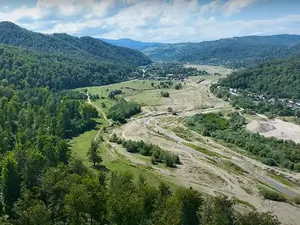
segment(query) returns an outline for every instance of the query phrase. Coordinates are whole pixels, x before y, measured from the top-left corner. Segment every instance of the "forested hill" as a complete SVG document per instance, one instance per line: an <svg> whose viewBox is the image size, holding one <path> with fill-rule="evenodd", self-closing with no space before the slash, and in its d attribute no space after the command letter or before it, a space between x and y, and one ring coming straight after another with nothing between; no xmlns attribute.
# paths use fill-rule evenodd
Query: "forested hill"
<svg viewBox="0 0 300 225"><path fill-rule="evenodd" d="M236 72L233 73L226 78L219 81L220 86L242 89L259 94L265 94L270 97L287 98L293 98L300 99L300 56L290 57L292 58L282 59L274 59L258 65L254 67Z"/></svg>
<svg viewBox="0 0 300 225"><path fill-rule="evenodd" d="M26 50L16 47L0 44L0 84L8 85L9 84L15 85L18 89L40 87L48 87L53 90L71 89L81 87L103 85L127 80L135 69L136 68L125 64L101 62L100 60L87 59L83 57L71 57L65 54L52 54L42 53Z"/></svg>
<svg viewBox="0 0 300 225"><path fill-rule="evenodd" d="M111 45L90 37L77 38L66 34L60 34L48 35L37 33L21 28L14 24L9 22L0 22L0 83L12 84L19 88L48 87L53 90L71 89L80 87L102 85L128 80L137 66L144 65L151 63L150 59L138 51L126 48Z"/></svg>
<svg viewBox="0 0 300 225"><path fill-rule="evenodd" d="M67 54L71 57L83 57L86 59L95 59L107 62L121 62L128 65L139 66L151 63L150 59L141 53L139 51L127 48L114 46L97 39L86 37L77 38L66 34L57 34L49 35L33 32L20 27L13 23L9 22L0 22L0 43L5 44L12 45L39 52L56 53Z"/></svg>
<svg viewBox="0 0 300 225"><path fill-rule="evenodd" d="M236 67L243 67L257 63L263 62L267 59L274 58L280 58L292 55L300 52L299 44L300 42L300 35L275 35L273 36L254 36L230 38L213 41L208 41L197 43L195 43L162 44L144 49L142 52L149 56L152 60L159 61L172 61L187 62L207 64L211 64L226 65Z"/></svg>

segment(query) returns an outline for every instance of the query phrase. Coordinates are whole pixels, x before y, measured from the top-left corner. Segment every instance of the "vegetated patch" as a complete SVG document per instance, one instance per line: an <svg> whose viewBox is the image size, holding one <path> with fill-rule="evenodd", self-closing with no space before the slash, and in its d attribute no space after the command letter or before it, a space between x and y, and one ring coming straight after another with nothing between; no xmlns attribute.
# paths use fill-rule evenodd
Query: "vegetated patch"
<svg viewBox="0 0 300 225"><path fill-rule="evenodd" d="M275 174L270 172L268 172L268 176L269 176L274 179L287 186L291 187L295 186L295 184L289 180L280 175Z"/></svg>
<svg viewBox="0 0 300 225"><path fill-rule="evenodd" d="M233 200L235 204L239 204L244 205L252 209L252 210L256 210L256 207L252 205L252 204L248 202L235 197L234 196Z"/></svg>
<svg viewBox="0 0 300 225"><path fill-rule="evenodd" d="M138 141L128 140L128 141L117 137L116 134L112 134L112 135L109 140L109 141L114 142L118 144L122 144L122 145L128 152L133 153L138 153L144 156L151 156L151 162L152 164L163 163L168 167L177 167L175 166L181 164L179 156L166 151L159 147L159 146L147 143L143 141Z"/></svg>
<svg viewBox="0 0 300 225"><path fill-rule="evenodd" d="M132 116L141 112L141 108L139 104L135 102L131 101L127 101L124 99L120 99L117 103L110 108L108 112L108 118L110 118L115 121L122 122L120 123L125 123L127 118L129 118Z"/></svg>
<svg viewBox="0 0 300 225"><path fill-rule="evenodd" d="M214 138L236 146L248 152L256 157L265 164L272 166L280 166L292 170L300 171L300 144L297 144L291 141L286 141L265 137L259 134L255 134L250 132L245 129L245 118L237 112L229 114L227 119L222 113L195 114L186 121L189 128L205 136L209 136Z"/></svg>
<svg viewBox="0 0 300 225"><path fill-rule="evenodd" d="M300 205L300 196L293 199L293 200L295 204Z"/></svg>
<svg viewBox="0 0 300 225"><path fill-rule="evenodd" d="M228 170L232 171L232 172L240 174L244 174L249 173L241 167L234 163L228 160L223 160L223 163L226 168L228 168Z"/></svg>
<svg viewBox="0 0 300 225"><path fill-rule="evenodd" d="M191 137L195 136L188 130L182 127L177 126L177 127L172 128L171 130L178 136L183 139L187 141L193 141L193 139Z"/></svg>
<svg viewBox="0 0 300 225"><path fill-rule="evenodd" d="M221 158L222 156L219 154L215 152L209 150L200 146L190 143L184 142L183 144L191 148L195 149L195 150L200 152L208 156Z"/></svg>
<svg viewBox="0 0 300 225"><path fill-rule="evenodd" d="M260 194L266 199L274 201L284 202L288 202L288 200L286 196L279 192L275 190L262 185L259 186L260 192Z"/></svg>

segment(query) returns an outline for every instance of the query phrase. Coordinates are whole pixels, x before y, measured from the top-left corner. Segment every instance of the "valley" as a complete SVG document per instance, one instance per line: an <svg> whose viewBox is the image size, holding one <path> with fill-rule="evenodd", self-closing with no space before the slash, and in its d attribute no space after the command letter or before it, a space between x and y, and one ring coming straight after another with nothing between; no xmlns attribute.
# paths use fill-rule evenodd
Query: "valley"
<svg viewBox="0 0 300 225"><path fill-rule="evenodd" d="M238 147L229 145L216 139L202 135L188 128L185 122L187 118L199 113L205 114L212 113L219 113L226 114L236 111L229 103L214 96L210 91L210 86L218 80L220 76L208 75L206 76L190 77L184 81L182 89L176 90L171 87L163 89L156 88L160 81L142 80L135 80L106 86L86 88L90 95L100 95L100 100L91 101L90 104L94 105L101 113L103 122L100 126L98 131L90 131L88 136L81 136L73 138L70 143L73 153L89 165L86 159L86 152L91 139L100 137L100 141L105 147L101 152L103 169L113 171L131 171L137 180L141 173L146 178L148 183L155 186L162 181L168 183L172 188L181 187L192 188L208 196L213 196L223 194L235 200L237 211L248 212L255 209L261 212L271 212L278 217L283 224L298 224L300 217L300 208L294 202L300 195L300 174L283 169L268 166L260 162L253 156ZM156 145L179 156L182 163L174 168L166 168L163 164L153 165L149 157L127 152L121 145L108 141L113 134L125 140L142 141ZM124 98L128 101L134 101L142 105L142 112L128 120L124 125L110 122L105 115L115 100L109 100L107 96L111 90L121 90L120 98ZM283 201L272 201L263 198L263 190L274 192L285 197ZM225 77L227 70L221 67L202 66L198 69L207 69L212 73L219 73ZM166 98L161 96L161 91L168 92L170 97ZM82 138L87 142L86 148L81 143ZM247 121L252 116L246 114ZM199 84L200 79L205 79ZM81 147L77 148L80 142Z"/></svg>

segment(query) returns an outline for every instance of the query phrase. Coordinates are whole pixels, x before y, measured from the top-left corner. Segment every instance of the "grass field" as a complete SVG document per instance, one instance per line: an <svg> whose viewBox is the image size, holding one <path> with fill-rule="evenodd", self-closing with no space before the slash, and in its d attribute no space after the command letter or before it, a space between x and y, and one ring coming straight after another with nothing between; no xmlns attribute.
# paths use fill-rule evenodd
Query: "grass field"
<svg viewBox="0 0 300 225"><path fill-rule="evenodd" d="M204 65L188 64L183 65L187 68L191 68L189 67L195 68L199 70L204 70L211 74L218 73L222 75L226 75L230 74L233 70L225 67L223 66L214 66Z"/></svg>

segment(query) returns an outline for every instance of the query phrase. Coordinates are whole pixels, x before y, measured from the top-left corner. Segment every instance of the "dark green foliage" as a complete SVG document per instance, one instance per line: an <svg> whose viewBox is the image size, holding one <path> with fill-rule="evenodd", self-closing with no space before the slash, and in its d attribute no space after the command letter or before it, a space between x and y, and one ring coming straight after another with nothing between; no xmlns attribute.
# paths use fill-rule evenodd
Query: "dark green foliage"
<svg viewBox="0 0 300 225"><path fill-rule="evenodd" d="M245 215L242 215L238 216L237 221L238 224L241 225L256 225L260 224L269 225L279 225L281 224L275 216L270 213L259 213L255 211L253 212L251 212Z"/></svg>
<svg viewBox="0 0 300 225"><path fill-rule="evenodd" d="M169 97L170 97L170 96L169 92L161 92L161 96L163 97L167 97L165 98Z"/></svg>
<svg viewBox="0 0 300 225"><path fill-rule="evenodd" d="M90 161L92 162L94 167L98 164L102 162L102 159L100 155L98 150L99 148L99 143L97 141L93 140L90 145L88 152L88 156Z"/></svg>
<svg viewBox="0 0 300 225"><path fill-rule="evenodd" d="M269 97L282 98L296 99L300 99L300 57L293 57L286 59L279 59L266 62L258 65L251 68L235 72L230 75L226 78L220 80L219 85L226 87L236 88L246 90L258 94L264 94Z"/></svg>
<svg viewBox="0 0 300 225"><path fill-rule="evenodd" d="M88 119L93 118L97 118L99 116L98 113L97 109L92 105L88 103L84 103L83 105L82 103L81 109L81 113L83 118Z"/></svg>
<svg viewBox="0 0 300 225"><path fill-rule="evenodd" d="M132 116L141 112L141 108L139 104L131 101L127 101L124 99L120 99L117 103L110 108L108 114L108 118L110 118L115 121L118 121L122 123L126 122L126 119L131 117Z"/></svg>
<svg viewBox="0 0 300 225"><path fill-rule="evenodd" d="M164 86L164 88L167 88L167 86L172 86L172 84L168 83L175 79L176 80L182 80L187 77L190 76L208 75L208 72L200 70L195 69L197 68L188 67L184 67L184 65L180 63L167 63L164 62L160 63L154 63L143 67L143 70L138 70L139 76L144 78L142 79L153 79L157 80L160 79L165 81L163 86L162 87L162 83L160 84L161 88ZM152 88L154 86L154 82L153 84Z"/></svg>
<svg viewBox="0 0 300 225"><path fill-rule="evenodd" d="M177 90L178 90L182 89L182 84L180 83L177 84L173 87Z"/></svg>
<svg viewBox="0 0 300 225"><path fill-rule="evenodd" d="M199 132L206 136L209 136L214 132L218 130L224 130L228 128L229 126L229 121L219 115L213 113L209 113L207 114L198 114L192 117L187 121L188 125L192 127Z"/></svg>
<svg viewBox="0 0 300 225"><path fill-rule="evenodd" d="M129 78L137 66L149 64L150 60L141 53L137 51L109 45L99 40L87 37L79 38L73 37L65 34L47 35L40 34L28 31L10 23L2 22L0 25L1 36L0 34L0 56L0 79L4 85L13 84L19 88L46 87L55 90L70 89L79 87L100 85L123 81Z"/></svg>
<svg viewBox="0 0 300 225"><path fill-rule="evenodd" d="M121 47L113 46L100 40L89 37L83 37L79 38L64 34L60 34L48 35L32 32L25 29L21 28L14 24L9 22L0 22L0 28L1 34L0 39L0 43L19 46L26 49L43 52L60 53L67 54L72 57L80 57L87 61L91 58L103 61L118 63L121 61L127 64L138 65L143 65L151 63L149 59L138 51Z"/></svg>
<svg viewBox="0 0 300 225"><path fill-rule="evenodd" d="M13 207L14 203L18 200L19 196L20 196L21 182L20 176L18 172L18 166L13 154L9 154L3 159L1 175L2 176L1 183L2 192L3 198L4 212L8 215L12 216Z"/></svg>
<svg viewBox="0 0 300 225"><path fill-rule="evenodd" d="M151 144L146 143L142 141L138 141L138 142L130 140L126 141L127 140L123 140L122 143L123 147L125 147L128 152L133 153L138 153L145 156L151 156L151 160L152 164L160 163L164 162L167 167L174 167L177 165L175 164L180 164L180 160L178 155L175 155L164 150L159 147L159 146Z"/></svg>
<svg viewBox="0 0 300 225"><path fill-rule="evenodd" d="M238 112L229 115L231 119L227 119L218 114L198 114L189 118L187 123L190 128L206 136L211 136L217 139L225 141L226 143L233 144L239 147L260 158L263 163L272 166L279 166L294 170L300 170L294 167L300 163L300 145L290 141L278 140L274 138L266 138L260 135L249 132L243 128L245 120Z"/></svg>
<svg viewBox="0 0 300 225"><path fill-rule="evenodd" d="M261 193L265 199L269 199L270 200L283 202L287 201L286 197L280 193L274 190L268 188L262 187L261 188Z"/></svg>
<svg viewBox="0 0 300 225"><path fill-rule="evenodd" d="M273 36L259 36L239 37L224 39L213 41L208 41L197 43L162 44L148 48L143 49L142 52L150 57L153 61L176 62L188 62L204 64L212 64L225 65L239 68L247 66L250 64L260 63L270 58L282 58L300 52L300 36L296 35L275 35Z"/></svg>
<svg viewBox="0 0 300 225"><path fill-rule="evenodd" d="M115 98L116 95L118 95L122 94L122 90L114 90L110 91L110 93L108 95L108 97L112 99Z"/></svg>

